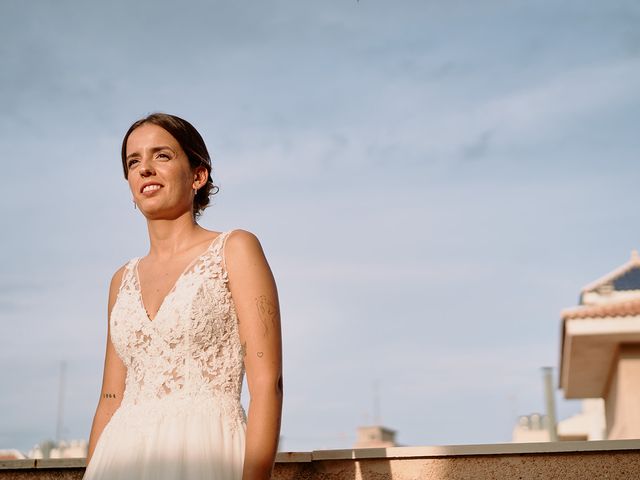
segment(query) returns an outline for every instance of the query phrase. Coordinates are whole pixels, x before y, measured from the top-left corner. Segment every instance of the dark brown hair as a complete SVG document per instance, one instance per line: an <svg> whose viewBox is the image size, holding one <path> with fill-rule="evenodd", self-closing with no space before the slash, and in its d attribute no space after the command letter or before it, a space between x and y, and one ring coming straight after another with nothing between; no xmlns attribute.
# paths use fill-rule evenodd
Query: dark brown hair
<svg viewBox="0 0 640 480"><path fill-rule="evenodd" d="M210 196L215 194L219 191L219 187L214 185L211 175L211 160L207 148L201 135L189 122L179 117L164 113L156 112L134 122L128 130L123 139L121 151L122 165L125 179L128 179L128 168L126 160L126 144L131 133L137 128L144 124L149 123L161 127L175 138L187 156L192 170L202 165L207 169L208 177L206 182L198 191L194 199L193 208L193 215L195 219L201 215L203 210L209 206Z"/></svg>

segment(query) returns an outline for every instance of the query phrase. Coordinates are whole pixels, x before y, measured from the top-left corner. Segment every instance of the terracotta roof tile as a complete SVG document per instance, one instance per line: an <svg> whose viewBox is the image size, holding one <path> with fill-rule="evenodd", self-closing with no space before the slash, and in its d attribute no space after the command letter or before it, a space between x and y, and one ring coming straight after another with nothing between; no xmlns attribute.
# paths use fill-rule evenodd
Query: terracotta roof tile
<svg viewBox="0 0 640 480"><path fill-rule="evenodd" d="M598 305L585 305L564 309L562 310L561 315L563 319L586 318L616 317L635 316L640 315L640 299L630 300Z"/></svg>

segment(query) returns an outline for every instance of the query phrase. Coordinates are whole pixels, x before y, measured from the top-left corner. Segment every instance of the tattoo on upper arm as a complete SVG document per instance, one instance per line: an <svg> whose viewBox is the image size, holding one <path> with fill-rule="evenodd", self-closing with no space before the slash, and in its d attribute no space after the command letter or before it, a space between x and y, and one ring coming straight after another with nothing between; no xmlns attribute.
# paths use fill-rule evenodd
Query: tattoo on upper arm
<svg viewBox="0 0 640 480"><path fill-rule="evenodd" d="M279 317L279 312L277 304L274 303L268 299L265 295L261 295L256 299L256 303L261 321L263 326L263 336L267 337L269 330L269 325L275 326L277 321Z"/></svg>
<svg viewBox="0 0 640 480"><path fill-rule="evenodd" d="M109 393L105 393L104 395L103 393L103 398L116 398L116 394Z"/></svg>
<svg viewBox="0 0 640 480"><path fill-rule="evenodd" d="M262 358L263 356L263 352L261 351L259 352L257 352L257 354L258 358Z"/></svg>

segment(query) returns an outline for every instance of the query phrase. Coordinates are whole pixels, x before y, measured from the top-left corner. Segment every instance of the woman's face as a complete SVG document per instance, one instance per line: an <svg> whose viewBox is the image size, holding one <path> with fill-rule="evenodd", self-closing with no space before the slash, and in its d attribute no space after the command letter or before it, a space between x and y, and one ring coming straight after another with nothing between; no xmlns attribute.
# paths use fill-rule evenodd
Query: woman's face
<svg viewBox="0 0 640 480"><path fill-rule="evenodd" d="M175 138L163 128L153 124L145 123L130 133L126 145L126 161L128 169L128 182L137 205L147 218L175 218L186 211L191 212L193 204L194 188L196 178L190 167L187 156Z"/></svg>

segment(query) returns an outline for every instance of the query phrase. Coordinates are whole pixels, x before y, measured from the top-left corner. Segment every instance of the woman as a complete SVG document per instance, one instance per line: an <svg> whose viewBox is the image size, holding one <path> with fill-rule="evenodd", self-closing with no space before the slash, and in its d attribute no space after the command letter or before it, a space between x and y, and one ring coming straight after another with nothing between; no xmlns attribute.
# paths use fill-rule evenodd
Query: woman
<svg viewBox="0 0 640 480"><path fill-rule="evenodd" d="M134 205L146 217L151 247L147 256L133 258L114 273L109 290L107 341L102 389L90 434L85 480L109 479L242 480L270 478L279 436L282 401L282 374L280 318L277 291L273 276L256 235L241 229L219 232L207 231L195 222L208 203L212 187L210 158L202 137L189 122L172 115L155 113L133 123L122 142L122 166L133 196ZM245 371L250 395L248 418L240 404L240 392Z"/></svg>

